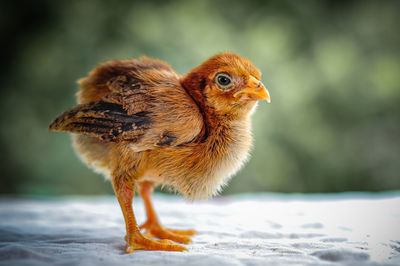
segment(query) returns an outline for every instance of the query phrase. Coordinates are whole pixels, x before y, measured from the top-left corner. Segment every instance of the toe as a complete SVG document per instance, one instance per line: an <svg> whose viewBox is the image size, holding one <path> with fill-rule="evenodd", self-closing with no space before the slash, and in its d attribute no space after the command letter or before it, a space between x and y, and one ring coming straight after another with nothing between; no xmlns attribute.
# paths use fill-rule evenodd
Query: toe
<svg viewBox="0 0 400 266"><path fill-rule="evenodd" d="M168 239L177 242L185 244L188 244L192 242L191 238L185 235L183 235L177 234L167 229L163 228L155 228L151 230L151 233L155 236L161 239Z"/></svg>
<svg viewBox="0 0 400 266"><path fill-rule="evenodd" d="M171 251L176 251L180 252L184 251L188 251L189 250L185 247L181 245L176 244L173 242L169 240L155 240L149 239L140 234L136 234L133 238L129 239L126 250L127 253L131 253L136 250L150 250Z"/></svg>
<svg viewBox="0 0 400 266"><path fill-rule="evenodd" d="M191 235L191 236L196 234L199 233L195 230L183 230L167 229L171 232L175 234L182 235Z"/></svg>

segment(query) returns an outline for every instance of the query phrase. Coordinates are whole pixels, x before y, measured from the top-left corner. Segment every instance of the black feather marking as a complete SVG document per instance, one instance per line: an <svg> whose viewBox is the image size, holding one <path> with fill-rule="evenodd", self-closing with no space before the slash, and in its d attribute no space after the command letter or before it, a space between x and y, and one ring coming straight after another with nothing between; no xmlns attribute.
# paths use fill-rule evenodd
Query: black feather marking
<svg viewBox="0 0 400 266"><path fill-rule="evenodd" d="M138 119L135 123L136 126L139 127L148 128L148 126L151 122L151 119L148 117L143 117L145 118Z"/></svg>
<svg viewBox="0 0 400 266"><path fill-rule="evenodd" d="M143 112L139 112L134 115L140 117L145 117L150 115L152 113L147 111L141 111Z"/></svg>
<svg viewBox="0 0 400 266"><path fill-rule="evenodd" d="M152 121L151 116L151 112L143 111L138 113L137 113L131 116L132 120L135 125L135 126L139 127L148 128L148 125L150 125Z"/></svg>
<svg viewBox="0 0 400 266"><path fill-rule="evenodd" d="M66 111L58 117L53 122L50 126L50 129L61 129L65 131L73 132L83 134L92 134L97 135L102 141L122 141L137 142L139 138L143 135L144 130L148 129L152 121L151 112L143 111L132 115L128 115L126 110L124 110L122 105L114 103L100 101L86 104L82 104ZM126 135L130 139L120 139Z"/></svg>
<svg viewBox="0 0 400 266"><path fill-rule="evenodd" d="M119 136L120 134L120 133L117 129L113 129L111 132L111 134L115 137Z"/></svg>
<svg viewBox="0 0 400 266"><path fill-rule="evenodd" d="M124 139L124 141L129 142L137 142L138 138L133 138L129 139Z"/></svg>
<svg viewBox="0 0 400 266"><path fill-rule="evenodd" d="M162 136L161 141L156 144L159 146L170 146L173 141L177 139L178 138L169 132L165 132Z"/></svg>
<svg viewBox="0 0 400 266"><path fill-rule="evenodd" d="M96 132L100 129L111 129L111 127L109 126L104 125L96 124L81 122L71 122L73 123L69 123L68 126L78 127L82 127L83 128L88 129L89 132Z"/></svg>
<svg viewBox="0 0 400 266"><path fill-rule="evenodd" d="M124 132L129 131L133 129L132 125L133 125L132 123L129 123L125 124L121 126L121 130Z"/></svg>
<svg viewBox="0 0 400 266"><path fill-rule="evenodd" d="M106 102L102 101L97 102L93 103L93 105L88 108L89 110L96 111L106 111L124 114L126 114L126 112L123 108L123 106L119 104Z"/></svg>
<svg viewBox="0 0 400 266"><path fill-rule="evenodd" d="M132 85L131 88L132 90L136 90L141 88L141 85L139 84L134 84L136 85Z"/></svg>
<svg viewBox="0 0 400 266"><path fill-rule="evenodd" d="M122 124L122 122L120 121L116 121L115 119L107 118L89 117L80 117L78 122L81 123L86 123L96 125L100 125L110 127L114 127Z"/></svg>
<svg viewBox="0 0 400 266"><path fill-rule="evenodd" d="M147 125L151 123L151 119L150 112L144 111L132 115L128 115L121 105L113 103L103 102L105 101L100 101L93 105L90 109L90 111L103 112L106 118L103 119L110 119L110 121L121 123L126 123L131 125L134 124L139 127Z"/></svg>

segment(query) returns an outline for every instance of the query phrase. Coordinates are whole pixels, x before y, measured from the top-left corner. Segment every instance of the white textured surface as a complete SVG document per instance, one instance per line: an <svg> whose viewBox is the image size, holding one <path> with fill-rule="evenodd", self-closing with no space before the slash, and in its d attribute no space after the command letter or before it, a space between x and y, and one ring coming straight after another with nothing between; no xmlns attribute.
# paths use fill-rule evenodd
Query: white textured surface
<svg viewBox="0 0 400 266"><path fill-rule="evenodd" d="M368 194L340 194L336 195L288 196L278 194L246 195L227 198L219 198L212 201L190 204L177 197L156 195L155 200L156 208L164 224L169 227L183 229L195 229L200 232L189 247L190 251L182 253L138 251L132 254L124 254L124 225L122 216L116 199L105 197L100 198L24 199L0 198L0 265L208 265L400 265L400 197L398 193L374 195ZM134 203L137 218L141 223L144 219L144 212L141 202L138 198Z"/></svg>

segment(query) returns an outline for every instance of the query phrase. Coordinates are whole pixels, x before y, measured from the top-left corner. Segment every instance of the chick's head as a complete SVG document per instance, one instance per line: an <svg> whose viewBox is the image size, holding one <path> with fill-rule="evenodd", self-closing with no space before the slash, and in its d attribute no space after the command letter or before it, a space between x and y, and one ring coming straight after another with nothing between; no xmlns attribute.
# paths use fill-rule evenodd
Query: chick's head
<svg viewBox="0 0 400 266"><path fill-rule="evenodd" d="M195 100L201 99L201 104L217 113L225 114L229 113L244 114L249 113L255 105L257 100L265 100L270 102L270 97L267 90L261 81L261 73L250 61L235 54L226 52L213 56L194 69L185 76L182 81L183 86L188 90Z"/></svg>

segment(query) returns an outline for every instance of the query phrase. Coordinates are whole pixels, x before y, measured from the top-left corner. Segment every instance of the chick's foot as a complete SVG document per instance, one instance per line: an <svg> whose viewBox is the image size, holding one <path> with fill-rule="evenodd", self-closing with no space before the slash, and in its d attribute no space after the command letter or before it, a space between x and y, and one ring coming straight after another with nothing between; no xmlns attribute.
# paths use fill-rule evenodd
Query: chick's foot
<svg viewBox="0 0 400 266"><path fill-rule="evenodd" d="M181 245L176 244L173 242L169 240L155 240L149 239L145 237L140 233L137 233L132 236L128 237L124 237L127 242L126 249L126 253L131 253L135 251L136 250L149 250L172 251L176 251L180 252L184 251L188 251L189 250L185 247Z"/></svg>
<svg viewBox="0 0 400 266"><path fill-rule="evenodd" d="M157 222L151 222L147 221L142 226L141 224L140 229L145 229L145 235L156 237L162 239L167 239L172 240L176 242L187 244L191 243L192 241L190 237L189 236L195 235L197 232L194 230L181 230L169 229L164 227Z"/></svg>

